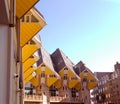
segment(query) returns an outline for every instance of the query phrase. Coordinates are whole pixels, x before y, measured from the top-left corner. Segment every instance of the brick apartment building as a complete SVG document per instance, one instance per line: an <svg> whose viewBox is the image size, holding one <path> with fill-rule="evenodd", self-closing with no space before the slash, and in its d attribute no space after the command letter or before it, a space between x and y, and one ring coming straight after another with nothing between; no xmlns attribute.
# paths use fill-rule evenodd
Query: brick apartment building
<svg viewBox="0 0 120 104"><path fill-rule="evenodd" d="M120 64L117 62L114 66L114 71L112 72L96 72L94 73L98 79L99 81L98 85L93 89L92 96L92 100L94 103L95 104L120 104Z"/></svg>

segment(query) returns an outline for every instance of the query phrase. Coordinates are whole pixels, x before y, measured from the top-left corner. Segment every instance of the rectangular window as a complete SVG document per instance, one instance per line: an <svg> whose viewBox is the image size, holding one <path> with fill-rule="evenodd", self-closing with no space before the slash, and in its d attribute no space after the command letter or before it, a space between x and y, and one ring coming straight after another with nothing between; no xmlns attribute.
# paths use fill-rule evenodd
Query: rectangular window
<svg viewBox="0 0 120 104"><path fill-rule="evenodd" d="M29 16L26 16L26 22L30 22L30 20Z"/></svg>

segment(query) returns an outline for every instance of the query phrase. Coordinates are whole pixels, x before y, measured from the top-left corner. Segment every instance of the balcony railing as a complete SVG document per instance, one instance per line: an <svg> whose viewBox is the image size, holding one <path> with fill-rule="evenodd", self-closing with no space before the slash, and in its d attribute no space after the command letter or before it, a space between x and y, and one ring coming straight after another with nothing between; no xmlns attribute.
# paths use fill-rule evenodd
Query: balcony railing
<svg viewBox="0 0 120 104"><path fill-rule="evenodd" d="M42 96L38 95L24 95L24 101L35 102L42 102L43 100Z"/></svg>
<svg viewBox="0 0 120 104"><path fill-rule="evenodd" d="M74 98L62 97L57 96L55 97L50 97L50 102L67 102L67 103L69 102L74 103L72 102L76 103L80 103L81 102L80 98Z"/></svg>
<svg viewBox="0 0 120 104"><path fill-rule="evenodd" d="M64 97L60 97L56 96L58 97L50 97L50 102L60 102L64 100L66 98Z"/></svg>
<svg viewBox="0 0 120 104"><path fill-rule="evenodd" d="M65 102L69 103L67 102L76 103L80 103L81 102L80 98L75 97L77 98L73 98L63 97L56 96L54 97L50 97L50 102ZM43 97L39 95L24 95L24 101L29 102L43 102Z"/></svg>

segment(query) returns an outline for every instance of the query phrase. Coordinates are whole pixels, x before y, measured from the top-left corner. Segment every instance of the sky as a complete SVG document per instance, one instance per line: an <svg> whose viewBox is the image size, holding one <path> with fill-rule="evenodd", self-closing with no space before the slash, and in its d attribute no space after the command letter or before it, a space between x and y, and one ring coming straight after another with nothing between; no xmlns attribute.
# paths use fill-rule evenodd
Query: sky
<svg viewBox="0 0 120 104"><path fill-rule="evenodd" d="M108 72L114 71L114 65L117 61L120 62L120 0L40 0L36 5L36 7L43 15L47 23L47 25L38 33L40 34L43 47L51 54L58 48L60 48L69 58L74 64L76 64L80 61L84 61L82 62L90 69L94 72L103 72L110 71Z"/></svg>

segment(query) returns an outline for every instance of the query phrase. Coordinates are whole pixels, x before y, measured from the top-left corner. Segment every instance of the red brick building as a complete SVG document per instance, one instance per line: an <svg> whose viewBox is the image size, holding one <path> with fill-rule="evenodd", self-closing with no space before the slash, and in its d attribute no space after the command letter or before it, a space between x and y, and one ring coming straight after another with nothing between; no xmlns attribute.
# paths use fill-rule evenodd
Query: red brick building
<svg viewBox="0 0 120 104"><path fill-rule="evenodd" d="M96 72L94 73L99 80L99 82L97 86L93 89L92 94L92 100L94 103L95 104L120 104L120 64L117 62L114 66L114 70L115 68L114 72Z"/></svg>

